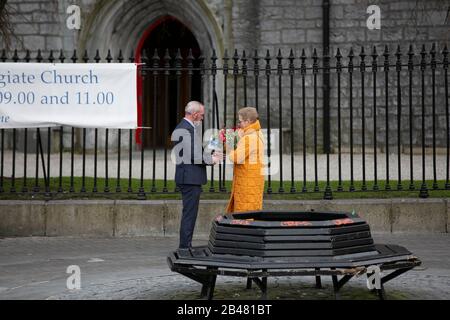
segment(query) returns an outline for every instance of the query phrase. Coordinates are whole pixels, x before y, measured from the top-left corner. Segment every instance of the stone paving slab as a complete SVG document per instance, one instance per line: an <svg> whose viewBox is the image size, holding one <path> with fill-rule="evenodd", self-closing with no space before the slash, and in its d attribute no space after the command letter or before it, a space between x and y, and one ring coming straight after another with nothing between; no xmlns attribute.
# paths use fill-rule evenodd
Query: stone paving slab
<svg viewBox="0 0 450 320"><path fill-rule="evenodd" d="M177 246L177 238L171 237L95 238L66 237L29 237L25 238L0 238L0 299L149 299L182 300L199 299L200 285L184 276L171 272L166 263L166 254ZM423 265L393 280L386 285L387 297L391 299L450 299L450 238L449 234L373 233L376 243L395 243L406 247L421 259ZM314 277L275 277L268 280L268 299L333 299L331 279L323 278L324 289L318 290L314 289ZM245 290L245 279L232 277L218 277L215 293L215 299L260 299L260 294L257 289ZM351 280L341 293L341 299L377 299L367 291L365 276ZM81 290L68 290L66 286L67 278L71 275L65 272L69 265L79 265L81 272ZM205 244L206 238L196 240L195 246Z"/></svg>

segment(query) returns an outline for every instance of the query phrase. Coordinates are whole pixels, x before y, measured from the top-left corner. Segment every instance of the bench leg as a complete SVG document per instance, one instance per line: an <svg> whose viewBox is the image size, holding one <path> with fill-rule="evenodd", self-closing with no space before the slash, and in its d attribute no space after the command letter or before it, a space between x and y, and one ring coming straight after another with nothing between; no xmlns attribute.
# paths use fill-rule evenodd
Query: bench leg
<svg viewBox="0 0 450 320"><path fill-rule="evenodd" d="M247 278L246 290L247 289L251 289L252 287L252 282L251 278Z"/></svg>
<svg viewBox="0 0 450 320"><path fill-rule="evenodd" d="M376 290L379 298L379 300L386 300L386 296L385 292L384 287L385 286L381 285L381 288Z"/></svg>
<svg viewBox="0 0 450 320"><path fill-rule="evenodd" d="M263 300L267 300L267 277L263 277L262 280L262 294L261 299Z"/></svg>
<svg viewBox="0 0 450 320"><path fill-rule="evenodd" d="M213 297L217 275L210 275L202 282L201 297L203 299L207 298L205 299L211 300L214 298ZM210 269L218 269L216 268L207 268Z"/></svg>
<svg viewBox="0 0 450 320"><path fill-rule="evenodd" d="M208 285L209 284L205 283L202 285L201 294L201 298L204 299L206 298L208 290Z"/></svg>
<svg viewBox="0 0 450 320"><path fill-rule="evenodd" d="M315 276L316 284L316 289L321 289L322 287L321 281L321 277L319 276ZM320 268L317 268L314 270L319 271L320 271Z"/></svg>
<svg viewBox="0 0 450 320"><path fill-rule="evenodd" d="M211 283L208 289L207 295L208 299L208 300L212 300L213 298L213 297L215 286L217 276L215 275L211 277L212 279L211 278Z"/></svg>
<svg viewBox="0 0 450 320"><path fill-rule="evenodd" d="M340 300L339 289L337 276L335 275L333 275L332 278L333 286L333 290L335 298L335 300Z"/></svg>

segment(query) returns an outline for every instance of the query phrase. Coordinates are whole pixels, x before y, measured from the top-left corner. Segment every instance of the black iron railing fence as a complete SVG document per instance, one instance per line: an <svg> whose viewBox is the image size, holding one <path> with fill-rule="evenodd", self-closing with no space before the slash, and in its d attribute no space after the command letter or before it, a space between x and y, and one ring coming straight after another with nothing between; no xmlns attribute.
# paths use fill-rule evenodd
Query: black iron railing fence
<svg viewBox="0 0 450 320"><path fill-rule="evenodd" d="M169 166L173 166L168 155L170 146L165 142L171 133L169 117L179 120L182 116L181 81L187 82L187 100L194 98L202 100L208 95L212 103L207 127L236 126L238 108L251 105L257 108L268 137L272 137L271 131L278 130L277 140L267 139L267 193L290 193L323 192L325 199L332 199L333 192L418 190L420 197L428 197L428 190L450 190L449 174L450 162L448 80L448 50L446 45L438 51L434 45L427 49L424 45L417 55L412 45L404 53L399 46L392 54L387 46L380 55L374 46L369 54L364 47L357 50L350 48L344 57L338 48L332 57L327 49L320 57L315 48L308 56L304 50L296 55L293 50L285 57L280 50L273 57L268 50L262 57L255 50L251 57L237 51L230 57L226 51L220 60L214 51L210 58L192 56L191 50L184 58L180 49L173 51L156 49L152 54L142 51L140 70L143 81L150 80L151 85L143 89L143 110L149 115L151 130L101 129L103 148L99 148L98 140L100 129L94 129L93 142L93 175L86 174L87 129L60 128L59 136L54 136L51 129L0 129L0 194L44 194L49 198L65 193L80 195L93 193L116 194L136 194L140 199L159 193L172 193L178 190L170 184ZM40 62L77 63L79 58L75 50L68 60L62 50L57 55L51 50L45 59L39 50L34 60L28 51L21 59L16 51L11 55L2 50L1 62ZM225 182L230 169L225 163L210 169L209 192L229 192ZM30 178L28 136L31 130L36 134L34 150L34 177ZM76 142L81 150L81 188L75 189ZM124 58L121 50L115 60L109 50L105 62L134 62L135 56ZM51 163L52 139L57 139L58 163ZM57 185L51 183L50 170L54 166L58 167ZM22 176L18 177L16 166L18 153L22 153ZM275 155L279 164L275 176L271 174L272 159ZM151 171L151 185L144 186L144 173ZM174 79L176 84L175 100L171 99L170 84ZM98 162L101 155L104 175L98 178ZM133 161L138 151L139 172L133 171ZM318 113L326 108L332 111L331 117L324 117ZM139 138L140 146L149 142L150 148L136 148L135 138ZM87 176L93 177L92 190L86 189ZM19 151L17 144L18 134L23 135L23 144ZM47 143L44 149L41 134L47 130ZM69 146L63 144L65 134L70 136ZM68 190L62 185L66 177L70 179ZM93 61L100 63L102 59L97 51ZM194 94L195 80L199 83L198 96ZM90 62L86 51L80 61ZM321 86L321 80L329 84L332 76L331 87ZM76 141L76 130L81 130L80 141ZM70 168L70 175L63 174L63 167ZM162 135L163 144L158 146L158 135ZM132 182L134 177L140 181L137 188ZM171 102L176 106L176 111L169 111ZM157 154L163 154L163 160L158 163ZM123 176L124 166L128 166L127 176ZM103 190L99 190L98 183L101 179ZM115 161L113 177L110 168ZM44 178L44 186L40 186L40 178ZM123 178L128 180L127 186L123 186ZM380 151L384 156L384 161L379 159ZM115 185L110 185L110 178L115 180ZM289 137L283 134L287 127ZM321 136L326 143L320 145ZM30 179L34 180L34 186L30 186ZM113 135L115 147L110 139Z"/></svg>

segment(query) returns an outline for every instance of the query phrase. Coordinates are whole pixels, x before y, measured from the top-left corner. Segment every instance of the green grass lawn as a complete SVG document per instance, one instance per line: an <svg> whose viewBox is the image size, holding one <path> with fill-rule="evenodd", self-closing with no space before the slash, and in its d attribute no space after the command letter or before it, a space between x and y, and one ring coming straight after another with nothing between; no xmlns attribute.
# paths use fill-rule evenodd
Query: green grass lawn
<svg viewBox="0 0 450 320"><path fill-rule="evenodd" d="M31 178L27 179L26 186L28 192L22 192L24 185L22 178L16 178L14 184L15 192L11 192L12 182L11 178L3 178L3 183L0 187L4 191L0 193L0 199L4 200L9 199L95 199L138 199L141 185L140 179L132 179L130 184L129 179L120 179L121 192L116 192L117 179L108 180L109 193L104 193L106 181L98 178L96 186L97 192L94 192L94 179L86 176L84 184L85 193L80 192L83 186L82 177L73 177L73 188L75 192L71 192L71 177L63 177L61 186L64 192L59 192L59 178L50 178L50 185L51 197L45 195L46 188L44 179L38 179L39 192L33 192L35 185L35 179ZM421 187L421 181L414 182L414 191L409 190L409 181L402 181L403 191L397 191L397 181L390 180L391 191L386 191L386 181L378 182L379 191L373 191L374 184L372 180L366 183L367 191L357 191L349 192L350 182L345 180L342 185L344 191L337 191L338 181L332 181L330 185L334 199L377 198L396 198L400 197L417 198ZM271 181L271 187L272 193L267 193L269 185L266 180L264 198L276 200L302 200L323 199L326 183L325 181L319 181L318 185L319 191L315 191L315 182L306 182L306 192L302 192L303 188L303 182L296 182L294 186L297 192L291 194L291 181L283 182L284 192L280 193L280 181ZM175 183L171 180L164 184L164 180L155 180L154 185L152 180L143 180L143 186L146 199L181 199L180 194L175 192ZM231 181L226 181L225 185L227 192L219 192L219 183L215 180L214 187L214 192L210 192L211 184L204 185L202 199L228 199L231 188ZM426 181L428 188L429 197L437 198L450 197L450 190L445 190L445 181L438 181L438 190L432 190L433 181ZM361 190L362 182L358 181L354 183L355 190ZM128 192L130 185L132 191Z"/></svg>

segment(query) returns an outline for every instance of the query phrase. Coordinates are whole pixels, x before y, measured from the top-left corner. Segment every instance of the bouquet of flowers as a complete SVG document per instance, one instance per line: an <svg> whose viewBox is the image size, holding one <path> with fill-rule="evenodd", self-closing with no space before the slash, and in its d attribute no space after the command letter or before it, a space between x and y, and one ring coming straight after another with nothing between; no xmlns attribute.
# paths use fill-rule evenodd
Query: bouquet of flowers
<svg viewBox="0 0 450 320"><path fill-rule="evenodd" d="M240 137L239 136L237 128L232 128L230 129L224 128L219 131L219 138L222 143L224 143L229 146L232 146L233 149L235 149Z"/></svg>
<svg viewBox="0 0 450 320"><path fill-rule="evenodd" d="M223 150L222 145L224 144L235 149L238 141L239 139L237 128L224 128L219 131L219 132L212 135L209 142L207 147L212 150Z"/></svg>

